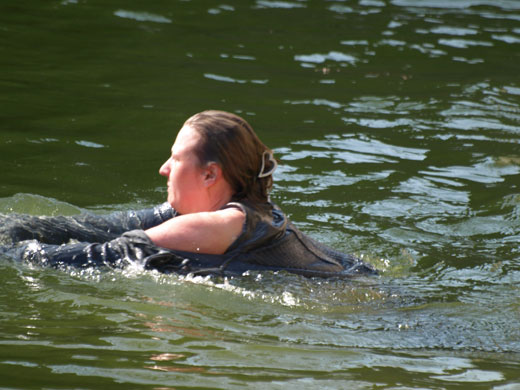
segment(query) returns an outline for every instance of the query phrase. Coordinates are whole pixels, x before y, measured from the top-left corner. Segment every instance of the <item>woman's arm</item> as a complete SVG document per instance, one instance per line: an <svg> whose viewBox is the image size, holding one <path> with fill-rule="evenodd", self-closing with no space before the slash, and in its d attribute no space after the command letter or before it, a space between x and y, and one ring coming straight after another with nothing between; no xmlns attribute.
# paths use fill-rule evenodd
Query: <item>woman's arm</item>
<svg viewBox="0 0 520 390"><path fill-rule="evenodd" d="M115 268L122 268L133 262L145 261L149 256L160 255L167 255L169 268L179 267L183 259L172 253L167 252L153 244L143 230L131 230L110 241L102 243L90 243L84 242L72 244L55 245L42 243L34 240L24 241L11 246L0 246L0 257L5 256L17 261L24 261L43 266L49 266L58 268L71 266L80 268L99 267L105 266Z"/></svg>
<svg viewBox="0 0 520 390"><path fill-rule="evenodd" d="M86 213L70 216L37 216L20 214L0 215L0 243L14 243L25 240L34 239L46 244L63 244L73 239L83 242L105 242L113 239L130 230L141 229L145 230L158 225L174 217L176 213L169 204L165 203L155 207L136 211L116 212L105 215Z"/></svg>
<svg viewBox="0 0 520 390"><path fill-rule="evenodd" d="M178 216L150 229L145 231L148 236L155 245L168 249L208 254L224 254L228 248L239 236L242 233L245 220L245 216L244 212L236 208L228 208L222 210L207 212L194 213Z"/></svg>

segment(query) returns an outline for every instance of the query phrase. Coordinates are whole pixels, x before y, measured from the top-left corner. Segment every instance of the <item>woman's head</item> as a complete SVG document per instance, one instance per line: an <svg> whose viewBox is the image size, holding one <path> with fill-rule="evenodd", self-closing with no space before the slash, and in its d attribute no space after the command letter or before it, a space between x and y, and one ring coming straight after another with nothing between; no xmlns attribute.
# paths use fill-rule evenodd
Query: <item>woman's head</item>
<svg viewBox="0 0 520 390"><path fill-rule="evenodd" d="M231 187L233 192L232 200L248 200L254 203L266 202L273 183L272 173L276 167L276 162L272 156L272 151L262 143L250 125L242 118L234 114L222 111L211 110L196 114L187 120L184 125L193 128L200 136L195 151L201 165L205 165L214 161L220 166L224 177Z"/></svg>

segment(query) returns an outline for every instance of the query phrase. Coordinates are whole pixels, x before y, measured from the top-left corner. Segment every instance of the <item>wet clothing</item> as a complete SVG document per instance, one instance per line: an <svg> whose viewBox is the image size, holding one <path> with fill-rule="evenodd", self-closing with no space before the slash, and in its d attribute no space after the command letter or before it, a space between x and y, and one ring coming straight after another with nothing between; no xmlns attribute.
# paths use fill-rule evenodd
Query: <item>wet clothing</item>
<svg viewBox="0 0 520 390"><path fill-rule="evenodd" d="M249 252L252 250L266 245L273 241L280 239L284 235L287 224L287 219L282 211L277 207L270 203L259 205L256 208L244 202L230 202L223 208L229 208L234 207L242 210L246 217L241 234L230 246L226 252L232 252L236 251L245 252Z"/></svg>
<svg viewBox="0 0 520 390"><path fill-rule="evenodd" d="M0 253L15 258L55 267L65 266L88 267L97 266L124 267L136 261L148 269L154 269L164 273L238 275L250 270L282 270L307 276L333 277L343 277L355 274L376 274L375 270L354 257L331 249L311 239L298 230L286 217L280 209L269 203L254 207L246 203L230 202L224 207L236 207L244 211L246 217L242 233L223 255L211 255L171 250L155 246L144 231L176 216L176 212L166 203L155 208L133 212L118 212L105 216L86 214L68 217L41 217L22 215L0 216L0 244L4 241L12 241L12 246L0 246Z"/></svg>

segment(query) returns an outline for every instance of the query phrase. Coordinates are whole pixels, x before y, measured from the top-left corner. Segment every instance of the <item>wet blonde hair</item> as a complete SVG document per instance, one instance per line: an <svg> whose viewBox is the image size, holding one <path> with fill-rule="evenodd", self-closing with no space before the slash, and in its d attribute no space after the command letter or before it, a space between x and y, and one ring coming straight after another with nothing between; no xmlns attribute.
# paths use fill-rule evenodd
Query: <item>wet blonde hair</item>
<svg viewBox="0 0 520 390"><path fill-rule="evenodd" d="M221 166L224 178L231 186L234 192L232 200L236 201L247 200L254 204L267 202L273 183L272 173L276 167L276 162L272 155L272 150L263 144L247 121L237 115L223 111L209 110L194 115L184 122L198 132L201 137L200 143L197 147L195 152L202 166L210 162L215 162Z"/></svg>

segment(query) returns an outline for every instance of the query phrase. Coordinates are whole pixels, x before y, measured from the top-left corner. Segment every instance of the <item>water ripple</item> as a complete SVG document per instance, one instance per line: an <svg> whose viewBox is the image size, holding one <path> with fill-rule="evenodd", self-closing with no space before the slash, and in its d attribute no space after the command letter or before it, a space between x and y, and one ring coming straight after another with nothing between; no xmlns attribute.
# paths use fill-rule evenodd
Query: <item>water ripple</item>
<svg viewBox="0 0 520 390"><path fill-rule="evenodd" d="M470 28L455 27L447 26L441 26L430 29L431 33L438 34L452 35L459 36L471 35L475 35L479 32L477 30Z"/></svg>
<svg viewBox="0 0 520 390"><path fill-rule="evenodd" d="M486 158L486 159L471 166L432 167L428 170L419 172L425 175L438 176L458 180L462 179L474 182L490 184L504 181L503 176L520 174L520 167L512 165L510 166L499 166L490 158Z"/></svg>
<svg viewBox="0 0 520 390"><path fill-rule="evenodd" d="M114 15L120 17L120 18L131 19L138 21L143 21L159 23L172 23L172 20L163 16L146 12L139 12L124 10L118 10L114 12Z"/></svg>
<svg viewBox="0 0 520 390"><path fill-rule="evenodd" d="M265 79L253 79L249 80L239 79L227 76L220 75L209 73L205 73L204 76L205 78L210 79L217 81L229 83L244 84L248 83L255 84L267 84L269 80Z"/></svg>
<svg viewBox="0 0 520 390"><path fill-rule="evenodd" d="M300 3L296 2L282 1L258 0L256 0L256 4L258 8L279 8L284 9L305 8L306 6L307 5Z"/></svg>
<svg viewBox="0 0 520 390"><path fill-rule="evenodd" d="M369 155L376 155L392 157L402 159L415 160L420 161L425 159L428 150L424 149L398 146L387 144L375 139L370 139L367 137L357 138L350 136L346 136L342 138L331 136L327 139L321 140L315 140L297 141L292 144L297 145L310 145L316 148L331 150L335 149L344 150L348 150L357 153ZM337 158L335 154L331 156Z"/></svg>
<svg viewBox="0 0 520 390"><path fill-rule="evenodd" d="M335 51L332 51L327 54L319 54L299 55L295 55L294 59L303 63L309 63L318 64L326 62L328 60L337 62L342 63L348 63L352 65L356 63L359 60L355 57L350 55Z"/></svg>
<svg viewBox="0 0 520 390"><path fill-rule="evenodd" d="M475 46L480 46L489 47L493 46L493 43L485 41L478 41L466 39L439 39L438 42L439 44L456 48L460 48L464 49Z"/></svg>
<svg viewBox="0 0 520 390"><path fill-rule="evenodd" d="M467 9L478 6L485 6L498 7L507 10L520 10L520 4L515 0L459 0L455 1L451 0L437 0L433 2L428 0L391 0L391 3L397 6L430 8L449 9Z"/></svg>

